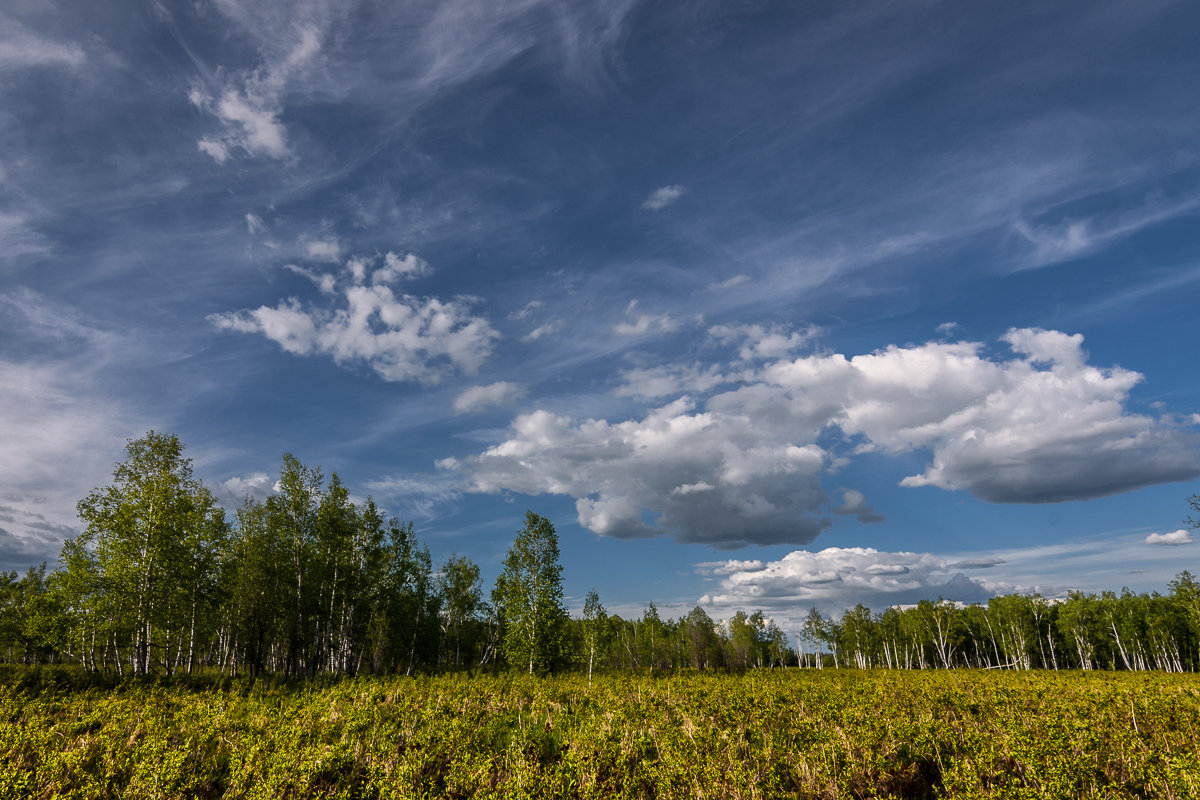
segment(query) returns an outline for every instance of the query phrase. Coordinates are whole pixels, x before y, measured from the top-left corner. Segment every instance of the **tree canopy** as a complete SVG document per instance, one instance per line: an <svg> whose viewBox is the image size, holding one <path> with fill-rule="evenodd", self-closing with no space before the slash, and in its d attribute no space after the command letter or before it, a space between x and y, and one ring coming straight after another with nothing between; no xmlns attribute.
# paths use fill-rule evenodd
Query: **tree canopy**
<svg viewBox="0 0 1200 800"><path fill-rule="evenodd" d="M568 614L563 606L562 572L557 534L549 519L527 510L525 525L517 534L506 556L501 574L493 592L493 601L499 613L504 632L502 652L509 663L530 673L550 671L561 659L562 639Z"/></svg>

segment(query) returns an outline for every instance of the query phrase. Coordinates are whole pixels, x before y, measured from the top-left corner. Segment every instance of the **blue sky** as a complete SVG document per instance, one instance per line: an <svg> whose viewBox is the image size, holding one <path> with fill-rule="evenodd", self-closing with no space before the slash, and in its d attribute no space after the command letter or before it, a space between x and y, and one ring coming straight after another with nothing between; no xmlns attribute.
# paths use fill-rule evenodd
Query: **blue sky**
<svg viewBox="0 0 1200 800"><path fill-rule="evenodd" d="M608 608L634 614L650 599L674 616L703 601L715 614L759 607L782 619L861 600L874 608L940 594L969 601L997 592L1161 588L1180 568L1200 569L1200 546L1181 526L1200 473L1200 406L1194 310L1200 297L1200 60L1194 45L1200 10L1186 2L996 5L947 3L345 2L50 3L15 0L0 15L0 567L17 568L51 557L76 529L74 502L108 478L126 440L153 428L180 434L200 476L228 501L269 492L284 451L331 472L415 526L438 560L457 552L479 561L489 582L528 507L553 519L560 533L569 603L596 587Z"/></svg>

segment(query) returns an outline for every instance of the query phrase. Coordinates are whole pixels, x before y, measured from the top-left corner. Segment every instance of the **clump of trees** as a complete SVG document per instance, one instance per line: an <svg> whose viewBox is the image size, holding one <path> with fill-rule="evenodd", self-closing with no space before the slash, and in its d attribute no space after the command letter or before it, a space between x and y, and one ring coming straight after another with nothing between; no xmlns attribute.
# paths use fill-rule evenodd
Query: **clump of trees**
<svg viewBox="0 0 1200 800"><path fill-rule="evenodd" d="M152 432L130 443L110 485L93 491L77 505L84 532L64 544L57 572L32 571L22 582L16 617L24 619L23 661L73 660L89 668L134 674L190 672L201 666L237 673L279 672L290 675L407 672L448 655L440 649L441 604L428 550L417 541L412 526L385 517L371 500L355 505L336 473L326 480L320 472L285 454L275 493L264 501L247 497L232 521L194 474L177 436Z"/></svg>
<svg viewBox="0 0 1200 800"><path fill-rule="evenodd" d="M1167 594L1106 591L1098 595L1072 592L1063 600L1049 600L1039 595L1012 594L994 597L985 604L960 605L946 600L920 602L911 608L891 608L876 614L860 604L835 621L812 609L803 626L802 641L809 641L811 650L800 658L812 666L914 668L1048 669L1197 671L1200 667L1200 584L1190 572L1182 571L1169 584Z"/></svg>
<svg viewBox="0 0 1200 800"><path fill-rule="evenodd" d="M791 648L784 630L758 610L716 622L699 606L678 620L662 619L652 602L638 619L607 614L594 589L585 600L582 618L572 620L563 604L563 578L556 530L548 519L528 511L489 598L485 599L478 565L455 554L437 568L410 524L386 517L371 499L355 504L341 480L285 454L274 493L264 501L247 497L231 519L196 476L177 436L152 432L129 443L110 485L94 490L77 505L84 531L64 544L57 569L31 568L23 575L0 572L0 661L29 664L75 662L91 670L139 675L216 669L229 674L280 673L293 676L413 673L418 670L504 668L537 675L573 666L594 670L746 669L781 666L918 668L1095 669L1194 671L1200 668L1200 583L1186 570L1169 583L1169 594L1071 594L1063 601L1013 594L966 606L942 600L874 613L860 604L835 619L810 610ZM1188 501L1200 513L1200 496Z"/></svg>

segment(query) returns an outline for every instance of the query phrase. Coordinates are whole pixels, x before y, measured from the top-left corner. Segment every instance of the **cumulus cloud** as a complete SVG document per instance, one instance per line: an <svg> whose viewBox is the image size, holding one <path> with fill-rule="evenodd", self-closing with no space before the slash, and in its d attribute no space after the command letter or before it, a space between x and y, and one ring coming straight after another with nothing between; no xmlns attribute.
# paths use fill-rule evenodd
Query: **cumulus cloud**
<svg viewBox="0 0 1200 800"><path fill-rule="evenodd" d="M213 492L221 502L228 508L235 509L248 497L260 500L264 499L271 495L274 490L275 480L264 472L257 472L242 476L235 476L218 483Z"/></svg>
<svg viewBox="0 0 1200 800"><path fill-rule="evenodd" d="M467 475L469 491L564 494L575 498L579 522L597 534L622 537L670 534L683 541L708 543L716 547L808 542L831 524L827 514L849 515L870 523L882 518L855 487L842 488L842 503L832 508L821 482L859 453L929 453L932 461L923 472L903 478L902 486L965 490L988 502L1045 503L1098 497L1163 482L1185 480L1200 474L1200 443L1193 426L1170 417L1129 413L1123 406L1141 375L1121 368L1090 367L1079 335L1024 328L1004 335L1010 355L986 357L979 342L933 342L850 357L837 353L780 358L732 372L738 385L730 389L723 373L693 365L627 371L618 395L664 398L679 390L691 393L627 421L577 420L543 411L517 417L501 444L452 464ZM818 444L837 433L851 454L840 456ZM692 396L709 394L703 404Z"/></svg>
<svg viewBox="0 0 1200 800"><path fill-rule="evenodd" d="M959 573L943 558L929 553L888 552L862 547L846 548L831 547L815 552L804 550L793 551L776 562L709 562L697 565L699 572L720 576L718 586L699 600L702 605L734 608L793 609L798 617L810 607L844 608L859 602L874 608L911 603L940 596L962 602L981 602L992 594L986 586Z"/></svg>
<svg viewBox="0 0 1200 800"><path fill-rule="evenodd" d="M676 202L683 196L686 190L683 186L677 185L668 185L659 188L652 192L642 204L642 209L653 211L658 211Z"/></svg>
<svg viewBox="0 0 1200 800"><path fill-rule="evenodd" d="M685 542L704 542L721 549L753 544L807 543L832 523L819 514L829 501L817 478L827 456L816 444L797 445L765 435L750 419L695 412L691 401L685 398L648 412L642 419L615 423L591 419L580 421L542 411L521 415L512 423L507 440L474 457L442 464L466 472L468 491L491 493L507 490L531 494L561 494L575 497L578 520L583 526L603 536L630 538L670 534Z"/></svg>
<svg viewBox="0 0 1200 800"><path fill-rule="evenodd" d="M503 381L491 384L471 387L457 395L453 402L453 407L457 413L464 413L478 410L485 407L510 403L526 394L526 389L518 384Z"/></svg>
<svg viewBox="0 0 1200 800"><path fill-rule="evenodd" d="M1194 539L1191 533L1188 530L1180 529L1175 531L1167 533L1152 533L1147 536L1145 540L1147 544L1173 546L1193 543Z"/></svg>
<svg viewBox="0 0 1200 800"><path fill-rule="evenodd" d="M761 383L712 399L713 408L773 415L780 424L835 425L848 436L862 436L882 452L932 451L933 461L923 473L905 478L901 485L963 489L988 502L1057 502L1109 495L1159 483L1191 479L1200 473L1200 449L1195 431L1168 418L1126 413L1124 403L1142 375L1117 367L1103 369L1087 365L1080 336L1035 329L1011 330L1004 338L1017 357L999 361L982 356L980 343L931 343L847 358L840 354L812 356L775 362L763 368Z"/></svg>
<svg viewBox="0 0 1200 800"><path fill-rule="evenodd" d="M863 524L877 523L885 521L885 517L879 514L867 503L864 495L861 491L853 489L844 489L842 493L843 503L833 509L833 513L845 516L854 516Z"/></svg>
<svg viewBox="0 0 1200 800"><path fill-rule="evenodd" d="M387 284L421 261L411 254L403 259L388 253L381 268L375 269L371 259L352 259L336 278L314 273L308 275L328 294L344 302L338 307L313 307L291 297L274 306L209 315L208 320L220 330L262 334L295 355L328 355L340 364L365 364L386 380L437 383L453 370L473 374L489 354L498 335L485 318L472 314L470 299L447 300L398 294ZM304 275L308 271L292 268Z"/></svg>

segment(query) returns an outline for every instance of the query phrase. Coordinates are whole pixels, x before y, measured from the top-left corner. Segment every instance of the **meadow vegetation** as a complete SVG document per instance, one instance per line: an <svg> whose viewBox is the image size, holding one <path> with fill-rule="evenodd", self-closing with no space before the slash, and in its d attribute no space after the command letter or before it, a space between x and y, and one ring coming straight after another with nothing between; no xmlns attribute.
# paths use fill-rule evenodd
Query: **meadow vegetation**
<svg viewBox="0 0 1200 800"><path fill-rule="evenodd" d="M0 796L104 798L503 798L536 797L621 798L1190 798L1200 796L1200 686L1192 675L1125 672L908 671L776 669L736 674L684 671L666 674L530 677L526 673L290 680L218 677L124 679L115 685L92 685L83 671L47 669L8 673L0 692Z"/></svg>

